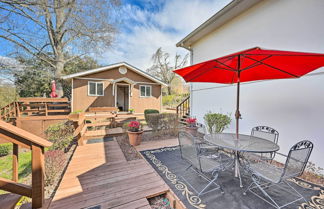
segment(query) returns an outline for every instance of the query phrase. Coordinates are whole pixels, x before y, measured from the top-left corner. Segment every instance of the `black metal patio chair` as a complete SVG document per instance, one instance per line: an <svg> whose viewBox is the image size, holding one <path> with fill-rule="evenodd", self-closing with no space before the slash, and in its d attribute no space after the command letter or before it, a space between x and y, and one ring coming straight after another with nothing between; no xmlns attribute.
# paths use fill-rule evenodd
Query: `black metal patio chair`
<svg viewBox="0 0 324 209"><path fill-rule="evenodd" d="M178 137L181 155L181 158L191 164L185 169L184 173L190 169L191 169L197 173L201 177L207 181L207 185L203 189L199 191L186 179L183 174L182 177L195 191L199 196L215 190L220 189L223 194L221 186L216 183L218 176L219 172L225 170L226 166L229 162L222 159L222 155L220 155L216 158L211 158L205 155L201 154L200 143L197 143L197 139L189 133L180 130ZM214 184L214 188L206 190ZM211 174L211 177L210 177L205 174Z"/></svg>
<svg viewBox="0 0 324 209"><path fill-rule="evenodd" d="M309 158L313 149L313 143L309 141L305 140L299 142L292 147L289 152L288 156L277 152L276 154L287 158L284 167L280 167L276 166L268 161L262 161L255 163L250 163L249 168L252 173L252 182L243 194L249 191L276 208L282 208L295 202L303 199L306 202L305 198L294 188L288 183L288 179L300 176L303 172L307 164ZM278 186L278 188L282 189L291 194L297 197L296 199L281 206L265 191L269 188L274 185ZM258 189L266 197L263 197L255 192L254 189ZM287 189L281 185L284 184L288 186Z"/></svg>
<svg viewBox="0 0 324 209"><path fill-rule="evenodd" d="M270 127L266 126L257 126L251 129L251 135L254 136L268 140L273 142L276 144L278 144L279 134L280 133L276 130ZM263 160L270 160L274 159L276 152L273 152L269 153L265 153L255 154L257 155Z"/></svg>
<svg viewBox="0 0 324 209"><path fill-rule="evenodd" d="M202 155L207 155L211 157L218 157L219 155L219 151L222 150L218 147L209 143L209 142L204 139L204 137L207 133L207 130L205 125L201 123L197 123L198 130L197 139L197 143L199 143L200 151Z"/></svg>

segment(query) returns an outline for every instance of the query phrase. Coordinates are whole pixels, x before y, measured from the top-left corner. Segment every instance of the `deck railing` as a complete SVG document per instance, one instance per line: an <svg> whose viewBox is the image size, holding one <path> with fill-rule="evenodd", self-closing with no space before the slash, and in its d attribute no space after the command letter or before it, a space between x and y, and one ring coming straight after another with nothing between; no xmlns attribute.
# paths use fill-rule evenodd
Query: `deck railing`
<svg viewBox="0 0 324 209"><path fill-rule="evenodd" d="M17 116L17 106L18 106L17 102L12 102L5 106L0 109L0 119L6 121L10 121L11 118L16 118Z"/></svg>
<svg viewBox="0 0 324 209"><path fill-rule="evenodd" d="M24 116L44 116L64 114L68 114L70 111L70 104L67 98L43 98L31 97L29 98L21 98L17 101L11 103L0 109L0 119L5 121L9 121L16 118Z"/></svg>
<svg viewBox="0 0 324 209"><path fill-rule="evenodd" d="M74 138L75 136L78 142L78 145L83 145L85 140L86 140L86 133L90 127L91 128L95 129L98 127L107 127L105 126L113 127L116 125L115 116L117 115L112 114L100 115L96 115L88 116L90 115L85 115L85 113L79 113L77 117L70 117L69 119L73 121L74 123L75 130L73 134ZM86 122L91 122L89 123Z"/></svg>
<svg viewBox="0 0 324 209"><path fill-rule="evenodd" d="M10 142L13 144L12 178L11 180L3 178L0 178L0 189L16 194L32 198L32 208L41 208L44 203L44 175L45 171L44 166L44 148L52 145L52 143L46 140L17 127L3 121L0 121L0 138ZM19 183L18 182L18 173L19 147L31 150L32 154L31 164L32 176L32 181L31 186Z"/></svg>
<svg viewBox="0 0 324 209"><path fill-rule="evenodd" d="M178 105L177 104L176 111L176 112L178 116L179 119L184 118L182 117L190 114L190 96L189 96L187 97Z"/></svg>

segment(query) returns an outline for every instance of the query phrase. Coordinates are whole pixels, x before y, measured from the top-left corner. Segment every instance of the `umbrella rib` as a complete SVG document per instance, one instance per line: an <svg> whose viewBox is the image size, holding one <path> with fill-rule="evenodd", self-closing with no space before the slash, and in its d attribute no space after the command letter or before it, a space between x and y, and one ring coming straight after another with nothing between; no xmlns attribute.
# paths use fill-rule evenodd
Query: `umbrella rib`
<svg viewBox="0 0 324 209"><path fill-rule="evenodd" d="M241 71L241 72L249 69L255 67L259 65L260 65L264 64L261 62L271 57L273 56L271 55L268 56L260 60L258 61L260 62L257 62L239 71ZM248 57L244 55L244 57L248 58L250 57Z"/></svg>
<svg viewBox="0 0 324 209"><path fill-rule="evenodd" d="M231 67L223 63L218 61L219 60L213 60L216 62L220 64L225 66L226 67L231 68L229 69L231 70L227 69L226 70L237 72L237 69Z"/></svg>
<svg viewBox="0 0 324 209"><path fill-rule="evenodd" d="M268 55L275 56L313 56L324 57L324 55L320 54L313 54L315 55L309 54L304 55L290 54L245 54L243 55L260 56Z"/></svg>
<svg viewBox="0 0 324 209"><path fill-rule="evenodd" d="M274 69L287 74L296 78L297 78L301 77L294 74L288 72L281 69L268 64L264 63L261 61L254 59L250 57L245 57L247 58L255 61L259 63Z"/></svg>

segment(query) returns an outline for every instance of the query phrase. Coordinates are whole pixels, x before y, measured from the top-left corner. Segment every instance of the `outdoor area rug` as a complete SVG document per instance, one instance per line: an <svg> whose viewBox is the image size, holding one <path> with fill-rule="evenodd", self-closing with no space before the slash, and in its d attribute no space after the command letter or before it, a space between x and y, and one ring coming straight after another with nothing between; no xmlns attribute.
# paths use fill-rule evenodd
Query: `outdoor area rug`
<svg viewBox="0 0 324 209"><path fill-rule="evenodd" d="M251 183L251 178L249 174L242 171L244 188L239 188L239 179L234 177L234 171L231 169L220 173L217 183L221 185L225 193L221 194L220 190L216 190L198 197L189 184L185 182L181 176L185 170L189 165L187 162L181 159L179 147L178 146L142 151L141 153L163 179L182 201L188 209L194 208L205 209L205 208L210 209L239 208L246 209L270 209L274 207L249 192L244 197L243 193L244 189ZM306 198L307 202L299 201L284 208L297 209L301 209L324 208L324 188L308 183L298 179L291 179L290 184ZM291 201L294 196L274 186L267 190L274 198L277 201L282 205ZM188 181L198 190L202 189L206 182L190 169L186 174L186 180Z"/></svg>

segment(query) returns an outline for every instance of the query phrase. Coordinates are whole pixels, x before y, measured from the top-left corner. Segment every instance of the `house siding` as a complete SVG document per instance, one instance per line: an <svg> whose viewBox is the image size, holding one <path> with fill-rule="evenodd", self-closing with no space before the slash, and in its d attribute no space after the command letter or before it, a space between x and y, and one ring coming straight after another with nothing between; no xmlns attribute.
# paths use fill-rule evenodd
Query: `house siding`
<svg viewBox="0 0 324 209"><path fill-rule="evenodd" d="M143 76L138 74L132 70L128 69L126 74L119 74L118 68L96 73L80 77L88 79L83 79L73 78L73 111L82 110L87 111L89 107L111 107L115 106L115 96L112 95L113 86L110 81L106 80L100 81L104 83L104 96L88 96L88 81L98 81L93 79L112 79L114 80L125 77L136 82L150 83L145 85L152 85L152 97L140 97L139 89L139 85L143 84L136 84L132 90L132 96L130 96L130 108L135 110L135 112L139 113L143 113L145 109L151 108L161 110L161 85ZM126 82L119 82L124 84Z"/></svg>
<svg viewBox="0 0 324 209"><path fill-rule="evenodd" d="M233 19L192 45L193 55L193 64L226 55L231 53L258 46L265 48L282 50L324 53L324 0L264 0ZM242 117L240 124L240 133L250 134L251 128L258 125L265 125L270 126L278 130L280 134L279 139L280 152L287 153L290 147L298 141L306 139L311 140L315 145L310 161L315 162L319 167L324 167L322 147L324 147L324 107L324 69L320 68L309 75L298 79L290 79L242 83L240 101ZM192 83L192 114L202 121L204 114L208 111L230 113L233 120L227 132L235 132L235 121L234 117L236 101L236 85L227 85L204 83Z"/></svg>

